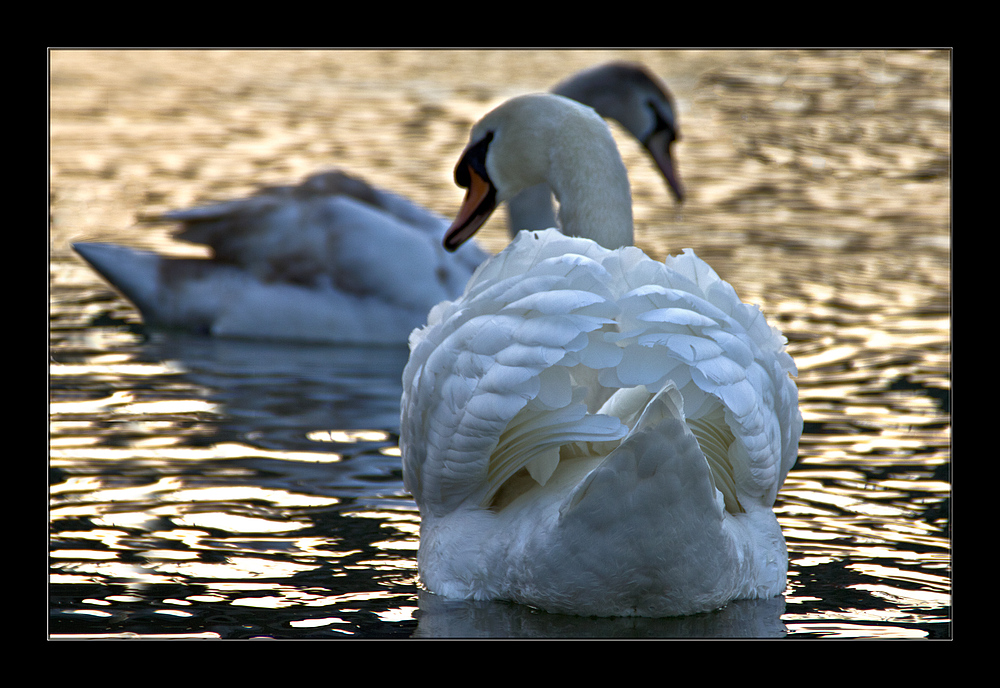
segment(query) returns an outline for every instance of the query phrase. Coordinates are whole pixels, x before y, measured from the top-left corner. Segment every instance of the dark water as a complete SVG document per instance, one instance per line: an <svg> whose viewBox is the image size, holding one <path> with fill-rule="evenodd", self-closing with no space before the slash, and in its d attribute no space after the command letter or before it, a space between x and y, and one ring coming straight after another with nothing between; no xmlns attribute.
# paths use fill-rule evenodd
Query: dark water
<svg viewBox="0 0 1000 688"><path fill-rule="evenodd" d="M397 439L402 349L315 347L215 340L147 332L134 312L68 250L70 240L107 240L174 253L198 253L168 238L170 228L141 222L158 211L241 195L259 184L295 181L313 171L341 165L449 215L461 200L449 174L472 121L503 97L545 88L571 72L612 55L592 52L372 53L56 52L51 54L50 402L50 637L375 638L440 637L650 637L951 638L950 55L946 52L654 52L624 54L647 63L668 82L679 102L683 140L677 155L690 198L678 208L634 143L619 137L634 186L638 244L656 257L690 246L783 328L797 363L805 428L797 462L775 506L790 549L789 586L783 599L735 603L720 612L683 619L602 620L543 614L513 604L448 602L420 593L416 580L418 513L402 486ZM502 246L502 226L485 231L491 248Z"/></svg>

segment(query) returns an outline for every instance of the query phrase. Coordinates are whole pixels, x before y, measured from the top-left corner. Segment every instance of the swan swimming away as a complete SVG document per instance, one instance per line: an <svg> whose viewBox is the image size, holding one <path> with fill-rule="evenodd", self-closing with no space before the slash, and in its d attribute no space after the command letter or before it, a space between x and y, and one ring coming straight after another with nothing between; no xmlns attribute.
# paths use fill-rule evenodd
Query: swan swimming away
<svg viewBox="0 0 1000 688"><path fill-rule="evenodd" d="M523 187L546 181L559 200L562 230L520 231L507 248L480 266L459 298L434 306L424 327L413 331L403 382L400 443L405 484L419 506L421 521L418 569L424 587L444 597L507 600L554 612L604 616L675 616L714 610L733 600L779 596L786 586L787 550L772 504L796 457L802 422L793 379L796 369L779 331L690 250L659 263L632 245L631 199L626 170L605 122L589 108L556 95L530 95L509 100L476 123L454 176L468 194L444 242L453 249L469 238L495 208Z"/></svg>
<svg viewBox="0 0 1000 688"><path fill-rule="evenodd" d="M448 220L409 200L339 171L316 174L297 186L266 188L245 199L165 214L164 219L182 222L176 238L212 248L212 259L169 258L123 246L98 243L75 243L73 249L140 310L146 325L194 331L215 336L294 341L405 344L411 330L425 322L428 310L441 300L458 298L472 273L489 255L470 241L454 254L444 250L441 241ZM613 62L588 69L560 83L552 90L588 103L604 116L617 120L648 150L678 202L684 197L671 152L678 130L673 101L665 86L639 64ZM556 225L551 193L544 185L526 189L508 204L511 227L541 229Z"/></svg>

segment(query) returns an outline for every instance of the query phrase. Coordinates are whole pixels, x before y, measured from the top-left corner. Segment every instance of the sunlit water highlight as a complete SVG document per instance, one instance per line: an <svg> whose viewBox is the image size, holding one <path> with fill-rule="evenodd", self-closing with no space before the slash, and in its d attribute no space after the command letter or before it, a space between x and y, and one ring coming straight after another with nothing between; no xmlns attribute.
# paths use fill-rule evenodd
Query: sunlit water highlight
<svg viewBox="0 0 1000 688"><path fill-rule="evenodd" d="M656 257L690 246L784 329L797 364L805 428L798 462L781 491L776 509L790 548L789 586L783 599L734 603L722 611L685 619L601 620L543 614L517 605L444 601L418 590L415 561L420 517L402 484L397 441L400 380L406 349L286 346L146 332L134 311L69 251L70 240L106 240L178 254L200 252L169 239L169 228L139 221L162 210L238 196L263 183L286 183L337 164L451 215L461 199L449 173L473 120L509 94L546 88L567 74L612 55L592 52L268 53L60 52L51 53L50 460L50 632L53 637L280 638L511 636L881 638L943 638L951 636L950 265L950 61L941 52L650 52L625 54L648 64L672 86L681 112L680 167L690 198L678 208L636 145L619 136L634 187L638 244ZM493 250L503 245L503 224L493 221L484 238Z"/></svg>

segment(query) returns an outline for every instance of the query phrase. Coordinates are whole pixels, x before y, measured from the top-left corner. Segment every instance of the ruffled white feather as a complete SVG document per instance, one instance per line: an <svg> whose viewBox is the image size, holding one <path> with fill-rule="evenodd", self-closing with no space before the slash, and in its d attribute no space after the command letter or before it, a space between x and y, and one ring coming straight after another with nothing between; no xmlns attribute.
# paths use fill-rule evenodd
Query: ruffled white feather
<svg viewBox="0 0 1000 688"><path fill-rule="evenodd" d="M784 338L691 251L659 264L634 247L612 250L550 230L519 235L507 249L479 269L460 299L435 306L425 327L412 333L411 357L404 374L401 437L405 483L422 509L421 576L430 589L450 596L509 599L572 613L666 615L706 611L737 597L773 596L784 591L787 554L772 508L777 491L795 460L801 425L792 358L784 351Z"/></svg>

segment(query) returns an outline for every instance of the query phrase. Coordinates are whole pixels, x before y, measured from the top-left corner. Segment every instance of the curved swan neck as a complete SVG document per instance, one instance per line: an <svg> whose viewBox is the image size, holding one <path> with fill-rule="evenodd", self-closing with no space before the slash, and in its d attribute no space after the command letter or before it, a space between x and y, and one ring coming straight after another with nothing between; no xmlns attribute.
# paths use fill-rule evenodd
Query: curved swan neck
<svg viewBox="0 0 1000 688"><path fill-rule="evenodd" d="M547 180L559 202L559 219L561 231L567 235L587 238L612 249L633 244L633 223L631 195L627 172L614 140L605 122L591 110L593 118L566 120L573 123L560 130L557 140L550 150L550 167Z"/></svg>
<svg viewBox="0 0 1000 688"><path fill-rule="evenodd" d="M665 85L642 65L638 63L614 61L589 68L574 74L553 87L551 92L576 101L594 109L599 115L616 121L641 143L649 148L655 160L657 150L662 145L649 139L657 133L657 116L667 118L671 140L676 129L673 113L673 101ZM521 229L537 230L556 226L557 219L551 191L546 185L536 185L522 191L508 201L507 206L509 232L512 237ZM670 161L668 174L661 159L656 161L667 176L670 187L677 187ZM675 189L675 196L681 193Z"/></svg>
<svg viewBox="0 0 1000 688"><path fill-rule="evenodd" d="M510 199L521 190L543 182L548 184L560 204L559 217L560 229L564 234L587 238L611 249L633 244L632 204L627 172L607 124L590 108L560 96L540 94L514 99L484 118L474 131L473 140L481 139L486 131L498 130L496 138L490 145L487 167L500 201Z"/></svg>
<svg viewBox="0 0 1000 688"><path fill-rule="evenodd" d="M508 228L511 238L523 229L538 230L557 227L556 212L550 187L543 183L531 186L521 191L507 202Z"/></svg>

